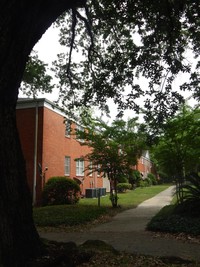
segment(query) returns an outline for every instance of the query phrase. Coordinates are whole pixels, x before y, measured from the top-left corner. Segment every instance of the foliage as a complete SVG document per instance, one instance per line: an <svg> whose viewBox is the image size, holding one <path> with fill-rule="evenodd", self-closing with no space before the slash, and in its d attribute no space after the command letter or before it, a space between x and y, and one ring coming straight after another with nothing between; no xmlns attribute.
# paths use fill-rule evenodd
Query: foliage
<svg viewBox="0 0 200 267"><path fill-rule="evenodd" d="M143 179L145 180L142 179L139 181L139 185L141 188L146 187L148 187L152 185L152 181L148 178Z"/></svg>
<svg viewBox="0 0 200 267"><path fill-rule="evenodd" d="M170 205L165 207L157 214L152 219L148 224L147 227L148 230L163 232L174 233L185 233L195 235L199 235L200 233L200 215L198 212L198 216L192 216L190 210L195 209L191 205L189 209L181 209L183 208L182 204L177 205Z"/></svg>
<svg viewBox="0 0 200 267"><path fill-rule="evenodd" d="M88 166L88 170L94 172L98 171L100 173L107 176L110 182L111 192L110 190L111 197L110 197L113 206L117 206L117 183L122 176L129 176L130 173L134 165L136 165L138 158L140 158L142 151L146 146L145 142L146 140L146 134L137 122L137 119L131 119L127 122L120 120L115 120L110 126L100 120L93 120L91 119L88 123L88 117L86 122L84 119L85 131L77 131L77 135L78 135L80 139L84 140L80 145L85 145L92 148L92 152L85 156L85 159L92 163L92 165Z"/></svg>
<svg viewBox="0 0 200 267"><path fill-rule="evenodd" d="M141 174L138 170L131 170L130 174L129 175L129 182L132 186L133 189L135 186L139 186L139 183L141 179L142 179Z"/></svg>
<svg viewBox="0 0 200 267"><path fill-rule="evenodd" d="M200 164L199 160L200 156L200 122L199 118L200 114L200 109L194 109L192 110L185 106L183 106L177 115L166 123L164 132L160 137L158 143L154 147L152 151L154 162L157 166L158 171L165 173L168 177L172 177L178 185L179 190L178 193L179 200L181 200L183 194L182 189L182 185L184 181L187 174L193 171L196 172L198 169Z"/></svg>
<svg viewBox="0 0 200 267"><path fill-rule="evenodd" d="M148 173L147 178L150 179L150 180L152 184L152 185L156 185L158 182L154 174L152 173Z"/></svg>
<svg viewBox="0 0 200 267"><path fill-rule="evenodd" d="M47 93L51 93L54 86L51 83L52 77L48 74L47 73L47 64L46 64L39 59L37 53L33 51L31 56L30 56L28 61L26 65L26 68L23 75L22 83L20 89L23 93L30 97L36 98L39 92Z"/></svg>
<svg viewBox="0 0 200 267"><path fill-rule="evenodd" d="M128 183L128 179L127 176L121 175L119 175L117 179L118 181L118 183Z"/></svg>
<svg viewBox="0 0 200 267"><path fill-rule="evenodd" d="M112 98L121 111L128 108L145 112L146 121L154 120L154 127L159 125L176 111L179 104L183 99L177 91L172 91L172 84L179 73L191 72L191 80L180 88L184 90L193 90L197 99L199 95L199 70L198 59L193 73L191 69L191 64L186 60L188 45L197 58L199 54L199 40L195 30L199 25L199 4L193 1L139 1L108 1L87 1L89 11L84 15L77 12L72 12L71 16L62 16L58 23L61 30L60 43L65 46L70 46L78 50L82 57L81 62L67 60L71 54L71 48L68 55L60 54L58 60L54 63L56 74L60 81L60 94L65 104L78 105L84 104L89 107L98 104L107 110L106 100ZM143 76L149 82L149 86L141 89L138 79ZM144 105L138 104L138 99L145 94ZM66 60L71 64L66 76ZM71 34L70 25L74 26L74 31L77 35ZM66 34L70 35L74 38L66 38ZM89 58L87 53L89 50ZM66 87L68 90L66 95Z"/></svg>
<svg viewBox="0 0 200 267"><path fill-rule="evenodd" d="M42 192L43 205L50 205L69 204L74 204L78 202L80 198L80 186L73 180L69 178L63 177L51 177L47 182L44 187L43 194Z"/></svg>
<svg viewBox="0 0 200 267"><path fill-rule="evenodd" d="M128 98L128 106L134 106L134 98L141 92L133 82L132 73L142 73L161 86L160 78L170 71L175 77L179 70L187 71L183 58L186 47L190 46L196 55L199 56L199 40L198 36L199 16L199 5L198 1L185 0L181 1L114 1L87 1L83 0L71 1L54 1L48 1L48 9L45 1L29 1L29 6L25 0L19 1L15 0L11 1L0 0L0 8L1 16L0 25L1 36L0 49L1 68L0 72L1 104L1 123L2 128L1 143L1 157L0 161L3 167L1 175L2 183L1 197L2 201L1 210L2 219L1 236L1 255L0 264L12 266L13 265L23 266L19 261L37 254L40 250L39 238L32 223L31 199L26 190L25 164L22 155L16 129L15 112L18 90L28 56L32 48L55 19L66 10L72 9L72 27L65 23L72 31L72 42L67 38L71 46L77 48L77 43L73 43L75 30L80 33L75 27L78 19L85 23L87 31L91 32L89 25L93 22L95 36L102 48L99 53L95 53L91 61L97 66L85 64L82 69L78 68L78 78L72 70L68 71L73 79L75 87L66 98L80 101L76 96L78 89L83 89L86 96L82 102L89 104L89 99L96 95L95 101L103 103L106 97L115 97L115 102L119 99L124 88L123 83L133 85L135 89ZM166 109L166 103L171 102L167 107L176 107L177 101L169 101L169 93L170 87L167 83L167 93L163 90L166 101L161 101L159 90L153 103L158 103L158 110L163 111L159 117L161 120L166 113L171 114L171 110ZM199 88L198 83L198 76L195 72L191 78L191 85L196 88L198 96ZM135 29L141 36L141 45L131 41ZM80 35L81 46L91 51L87 42ZM86 19L76 10L77 6L85 8ZM60 84L63 89L67 88L64 75ZM167 82L172 81L174 77L166 77ZM83 79L82 70L86 76L91 79ZM83 82L83 86L77 82L80 77ZM88 69L95 71L97 75L93 75ZM65 61L64 73L65 75L67 65ZM13 147L10 151L8 143ZM163 58L164 64L159 64ZM154 92L153 87L149 94ZM153 111L148 114L155 115ZM147 102L147 108L151 102ZM87 38L85 32L83 37ZM103 85L108 82L108 86ZM105 54L103 48L106 48ZM165 73L162 73L163 68Z"/></svg>
<svg viewBox="0 0 200 267"><path fill-rule="evenodd" d="M1 244L3 257L8 261L12 261L21 266L18 261L19 257L31 257L39 251L39 239L32 224L31 213L31 199L26 191L25 166L21 151L15 123L15 112L18 90L28 56L32 48L46 30L57 17L71 7L72 13L72 27L67 23L63 22L70 30L72 41L67 38L62 41L64 45L78 48L78 43L83 47L84 51L89 51L90 62L83 64L81 69L78 65L77 75L73 70L74 66L68 64L64 61L63 73L58 72L58 76L62 78L60 84L63 91L69 88L64 80L70 81L72 89L65 98L74 101L79 104L85 103L91 106L90 100L95 103L105 103L106 97L111 97L121 108L128 107L136 107L135 98L143 93L134 79L140 72L151 80L149 95L156 95L153 101L145 101L145 107L149 112L146 117L157 114L158 122L162 121L164 115L170 115L180 98L176 92L170 95L171 83L180 70L184 72L190 69L184 59L184 54L186 47L190 46L197 57L199 53L199 40L198 36L199 20L199 5L198 1L185 0L181 1L143 1L139 0L129 1L108 0L102 1L85 0L69 1L53 1L48 1L48 9L45 1L30 1L28 6L26 0L16 1L10 1L0 0L1 14L0 27L1 35L0 50L1 68L0 72L2 136L1 149L2 153L0 161L3 167L1 177L4 190L1 193L3 218L2 223L7 222L1 228ZM91 23L95 35L94 42L99 41L92 51L86 33L75 27L80 20L88 32L91 33ZM195 87L197 95L199 91L197 72L191 74L191 88ZM128 83L133 90L121 96ZM74 32L80 33L79 42L74 42ZM137 45L134 33L140 34L141 39ZM85 7L80 13L76 10L76 6ZM165 76L166 86L166 91L161 81ZM80 90L85 94L79 103ZM65 73L70 74L66 80ZM151 110L153 104L156 112ZM10 150L8 144L12 144L12 149ZM8 244L7 236L9 236L10 245ZM27 224L23 221L27 217ZM19 224L12 224L13 220ZM9 230L5 232L5 225ZM27 229L31 231L26 235ZM166 76L169 72L172 76ZM123 97L126 105L123 105ZM12 157L8 152L12 151ZM25 201L29 198L29 204ZM7 202L10 208L6 208ZM64 36L67 31L63 30Z"/></svg>
<svg viewBox="0 0 200 267"><path fill-rule="evenodd" d="M184 191L184 193L182 197L182 201L180 202L184 202L184 205L189 205L199 207L200 205L200 175L197 173L192 173L188 175L187 174L186 181L190 183L184 184L183 184L182 188Z"/></svg>
<svg viewBox="0 0 200 267"><path fill-rule="evenodd" d="M128 190L132 189L131 188L131 184L127 183L118 183L117 186L117 191L122 193L127 191Z"/></svg>

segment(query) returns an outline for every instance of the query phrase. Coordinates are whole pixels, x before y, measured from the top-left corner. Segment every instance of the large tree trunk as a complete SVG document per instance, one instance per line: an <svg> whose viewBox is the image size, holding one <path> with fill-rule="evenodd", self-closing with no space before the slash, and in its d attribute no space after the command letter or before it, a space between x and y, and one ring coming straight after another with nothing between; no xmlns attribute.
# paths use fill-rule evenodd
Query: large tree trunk
<svg viewBox="0 0 200 267"><path fill-rule="evenodd" d="M0 245L0 257L5 266L22 266L27 258L31 256L36 256L39 252L41 248L40 240L33 223L32 214L32 202L28 186L26 181L25 162L21 150L17 130L16 132L15 110L15 106L12 107L8 106L0 106L0 127L1 131L0 140L0 219L0 234L1 238Z"/></svg>
<svg viewBox="0 0 200 267"><path fill-rule="evenodd" d="M35 44L46 30L57 17L65 11L74 6L85 4L85 0L14 0L0 0L0 132L1 130L0 139L0 265L13 267L17 266L21 267L26 266L25 261L30 257L36 256L41 250L41 243L33 222L32 215L32 202L26 179L26 172L24 159L22 153L16 126L15 110L18 93L18 89L21 81L28 56Z"/></svg>

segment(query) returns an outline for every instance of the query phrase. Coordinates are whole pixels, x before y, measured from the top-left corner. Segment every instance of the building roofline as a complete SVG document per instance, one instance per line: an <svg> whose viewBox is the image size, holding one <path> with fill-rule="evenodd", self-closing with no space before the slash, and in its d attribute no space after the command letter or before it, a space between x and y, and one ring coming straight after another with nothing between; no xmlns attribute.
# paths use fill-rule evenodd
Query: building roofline
<svg viewBox="0 0 200 267"><path fill-rule="evenodd" d="M41 107L45 107L65 117L66 117L66 115L61 108L60 108L53 102L45 98L34 98L36 99L30 98L19 98L17 102L16 110L17 109L23 109L32 108Z"/></svg>
<svg viewBox="0 0 200 267"><path fill-rule="evenodd" d="M79 124L78 119L72 118L71 118L64 112L62 108L61 108L55 103L45 98L18 98L16 109L18 110L23 109L34 108L39 107L43 107L47 108L52 111L62 116L67 119L72 120L70 121L76 122L76 124L80 125L80 122Z"/></svg>

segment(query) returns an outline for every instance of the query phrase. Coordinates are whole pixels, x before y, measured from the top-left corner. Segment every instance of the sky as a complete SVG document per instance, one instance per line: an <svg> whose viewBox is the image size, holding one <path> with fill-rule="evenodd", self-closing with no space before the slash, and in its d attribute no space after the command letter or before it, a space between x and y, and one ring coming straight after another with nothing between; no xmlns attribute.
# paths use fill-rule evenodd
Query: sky
<svg viewBox="0 0 200 267"><path fill-rule="evenodd" d="M59 30L55 27L51 26L42 37L36 45L35 44L34 50L38 51L39 58L46 63L48 63L50 67L51 66L51 62L57 59L57 54L63 52L67 51L68 48L66 46L65 48L59 44L58 37ZM111 99L108 103L111 110L111 118L104 117L105 122L106 120L110 121L114 120L116 115L117 115L117 109ZM174 83L173 87L175 88L175 89L179 87L179 85L188 79L187 74L180 74ZM53 93L49 94L39 95L40 97L44 97L50 100L51 101L55 101L58 97L56 93ZM127 119L129 117L134 117L134 112L129 110L125 111L124 119ZM141 78L139 82L140 86L147 87L147 82L146 80ZM189 104L193 106L197 103L192 100L190 100ZM189 61L193 61L191 54L187 55ZM186 92L184 96L186 97L190 97L190 92ZM95 112L99 117L101 113L98 109Z"/></svg>

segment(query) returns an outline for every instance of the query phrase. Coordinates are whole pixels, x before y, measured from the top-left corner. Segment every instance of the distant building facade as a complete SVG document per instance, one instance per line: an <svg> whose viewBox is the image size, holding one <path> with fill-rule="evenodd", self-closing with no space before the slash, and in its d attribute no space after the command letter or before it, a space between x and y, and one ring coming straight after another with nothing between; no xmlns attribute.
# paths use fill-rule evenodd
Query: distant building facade
<svg viewBox="0 0 200 267"><path fill-rule="evenodd" d="M102 177L96 172L90 174L84 169L91 163L84 160L82 158L92 150L86 146L81 146L81 140L78 140L74 134L72 136L71 132L75 133L75 129L79 128L80 125L67 119L64 113L53 103L44 98L39 99L18 99L16 114L17 118L17 124L23 152L25 157L28 182L33 199L33 203L37 205L41 204L41 194L44 186L50 177L57 176L65 176L76 180L80 185L82 193L85 196L85 190L89 188L106 188L109 192L110 186L108 179ZM136 169L140 171L144 178L151 172L151 163L148 152L147 150L138 161Z"/></svg>

